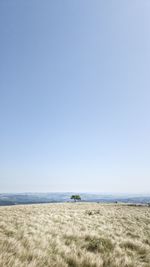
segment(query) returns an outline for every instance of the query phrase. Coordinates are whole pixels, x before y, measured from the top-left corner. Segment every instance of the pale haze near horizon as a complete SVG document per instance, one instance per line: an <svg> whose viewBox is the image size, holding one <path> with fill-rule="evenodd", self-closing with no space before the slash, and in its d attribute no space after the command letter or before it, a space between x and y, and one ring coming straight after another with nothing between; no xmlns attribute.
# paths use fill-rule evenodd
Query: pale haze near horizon
<svg viewBox="0 0 150 267"><path fill-rule="evenodd" d="M70 0L42 1L38 0L24 1L0 0L0 144L0 192L61 192L65 191L94 192L150 193L150 101L150 2L137 0L118 1L84 0L68 1Z"/></svg>

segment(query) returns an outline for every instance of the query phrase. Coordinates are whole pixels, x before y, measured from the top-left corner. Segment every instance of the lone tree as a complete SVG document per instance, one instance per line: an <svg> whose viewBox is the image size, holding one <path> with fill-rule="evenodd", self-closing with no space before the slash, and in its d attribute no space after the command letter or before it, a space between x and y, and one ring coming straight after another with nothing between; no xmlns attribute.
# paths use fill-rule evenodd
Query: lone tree
<svg viewBox="0 0 150 267"><path fill-rule="evenodd" d="M74 202L81 200L81 199L80 195L72 195L70 198L74 200Z"/></svg>

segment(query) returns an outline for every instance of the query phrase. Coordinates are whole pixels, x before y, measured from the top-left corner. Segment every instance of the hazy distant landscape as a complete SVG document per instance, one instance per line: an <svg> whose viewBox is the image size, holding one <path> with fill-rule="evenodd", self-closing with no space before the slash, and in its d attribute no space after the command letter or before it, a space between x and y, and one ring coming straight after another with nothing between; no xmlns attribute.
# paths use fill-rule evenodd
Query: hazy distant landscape
<svg viewBox="0 0 150 267"><path fill-rule="evenodd" d="M4 194L0 194L0 206L11 205L28 204L45 203L49 203L66 202L71 201L70 198L73 193L68 192L70 193L32 193ZM128 203L132 203L143 204L150 203L150 195L134 194L102 194L94 193L80 193L82 203L83 202L91 202L112 203L117 202Z"/></svg>

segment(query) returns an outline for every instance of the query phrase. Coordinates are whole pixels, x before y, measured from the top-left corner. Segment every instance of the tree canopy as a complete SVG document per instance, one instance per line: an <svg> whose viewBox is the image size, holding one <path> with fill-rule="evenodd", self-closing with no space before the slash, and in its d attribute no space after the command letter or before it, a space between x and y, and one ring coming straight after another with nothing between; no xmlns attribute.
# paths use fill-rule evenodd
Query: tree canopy
<svg viewBox="0 0 150 267"><path fill-rule="evenodd" d="M75 202L81 200L81 199L80 195L72 195L70 198L74 200Z"/></svg>

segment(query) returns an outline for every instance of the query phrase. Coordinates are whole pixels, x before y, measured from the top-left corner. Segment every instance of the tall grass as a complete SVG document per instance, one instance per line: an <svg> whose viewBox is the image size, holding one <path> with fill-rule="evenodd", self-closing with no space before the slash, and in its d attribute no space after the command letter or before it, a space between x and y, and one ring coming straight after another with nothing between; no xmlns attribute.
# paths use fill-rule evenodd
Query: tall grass
<svg viewBox="0 0 150 267"><path fill-rule="evenodd" d="M80 204L69 203L64 204L55 204L5 207L0 207L0 267L150 267L150 207L133 207L122 205Z"/></svg>

